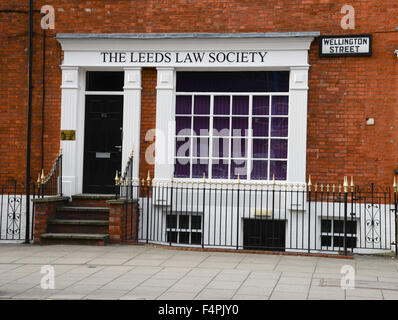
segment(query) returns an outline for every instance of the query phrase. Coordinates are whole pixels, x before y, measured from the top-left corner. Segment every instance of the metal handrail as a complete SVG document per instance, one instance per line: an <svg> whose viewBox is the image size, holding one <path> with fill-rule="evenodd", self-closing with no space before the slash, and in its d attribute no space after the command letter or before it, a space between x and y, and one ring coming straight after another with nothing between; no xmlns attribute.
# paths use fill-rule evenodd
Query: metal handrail
<svg viewBox="0 0 398 320"><path fill-rule="evenodd" d="M124 197L127 198L129 197L129 188L127 187L131 187L133 182L133 164L134 154L134 150L132 147L132 150L128 158L125 168L123 172L119 178L119 174L118 170L116 170L115 181L115 193L116 199Z"/></svg>
<svg viewBox="0 0 398 320"><path fill-rule="evenodd" d="M41 170L41 175L39 172L37 183L39 196L43 198L45 194L46 195L56 195L61 196L63 195L62 186L62 159L63 157L62 150L61 148L49 173L46 175L44 175L44 169Z"/></svg>

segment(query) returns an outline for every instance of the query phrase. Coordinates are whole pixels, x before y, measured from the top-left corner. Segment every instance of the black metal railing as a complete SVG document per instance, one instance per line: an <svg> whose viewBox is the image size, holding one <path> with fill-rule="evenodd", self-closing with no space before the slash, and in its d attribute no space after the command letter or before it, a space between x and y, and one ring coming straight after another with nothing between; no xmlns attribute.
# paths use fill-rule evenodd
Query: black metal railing
<svg viewBox="0 0 398 320"><path fill-rule="evenodd" d="M118 170L117 172L116 170L115 183L115 193L116 199L120 198L131 199L133 198L133 159L134 159L133 154L133 150L132 150L127 160L127 161L124 172L119 176Z"/></svg>
<svg viewBox="0 0 398 320"><path fill-rule="evenodd" d="M396 231L397 211L397 200L396 189L378 189L373 186L362 189L349 184L345 181L344 185L314 185L310 182L306 184L262 183L245 183L237 181L233 183L221 183L202 181L183 182L179 181L142 181L130 179L129 183L119 185L122 194L131 199L139 199L140 209L138 235L140 241L150 243L208 248L284 251L312 253L330 252L343 254L362 253L396 252L397 235Z"/></svg>
<svg viewBox="0 0 398 320"><path fill-rule="evenodd" d="M63 196L62 183L62 160L63 158L62 151L61 149L55 161L52 168L48 174L44 176L44 170L42 170L38 177L37 183L38 193L40 197L49 196Z"/></svg>
<svg viewBox="0 0 398 320"><path fill-rule="evenodd" d="M28 242L33 239L34 213L34 206L30 206L30 212L26 213L26 189L24 184L19 183L16 181L11 181L5 184L0 187L0 241L5 242ZM34 183L32 183L30 193L30 200L38 197L37 189Z"/></svg>

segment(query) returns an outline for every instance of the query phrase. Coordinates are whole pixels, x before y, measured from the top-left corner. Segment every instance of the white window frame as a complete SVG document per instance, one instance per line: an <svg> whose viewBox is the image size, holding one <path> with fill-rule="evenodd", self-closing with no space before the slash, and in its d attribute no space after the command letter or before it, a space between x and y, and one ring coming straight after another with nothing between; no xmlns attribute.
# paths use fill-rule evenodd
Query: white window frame
<svg viewBox="0 0 398 320"><path fill-rule="evenodd" d="M287 165L286 170L286 180L278 180L284 182L288 182L289 158L289 149L290 133L289 129L287 137L271 137L271 120L268 124L268 137L253 137L252 126L252 119L255 118L285 118L290 122L290 108L287 115L272 115L272 97L277 96L288 96L288 106L290 107L290 96L289 92L176 92L176 96L192 96L192 110L191 114L176 114L176 102L174 108L174 117L182 116L191 118L191 135L174 135L174 139L181 138L190 138L190 157L177 157L174 149L174 162L178 159L190 159L190 177L186 178L182 178L174 177L175 181L188 179L193 180L201 178L192 178L192 159L208 159L208 176L210 180L221 181L232 181L238 178L231 178L231 163L232 157L231 144L233 138L242 138L247 139L247 143L246 158L233 158L235 160L243 160L247 161L247 177L243 180L248 182L271 181L274 179L270 175L270 161L286 161ZM249 96L249 111L248 115L232 115L232 108L233 96ZM252 115L253 96L268 96L269 100L269 111L268 115ZM232 119L235 117L247 117L249 122L248 125L248 136L233 136L231 131L232 125ZM230 96L230 115L214 115L214 96ZM217 136L213 135L213 121L214 117L224 117L230 119L229 125L230 133L228 136ZM210 111L209 115L194 115L194 97L201 96L210 96ZM271 139L287 140L288 145L286 158L271 158ZM255 138L268 140L268 158L253 158L252 151L252 143ZM209 117L209 136L198 136L193 134L194 117ZM208 157L193 157L193 138L199 138L209 139ZM213 149L213 138L228 139L228 157L223 158L217 157L212 157ZM228 160L228 178L213 178L212 173L212 164L215 159L222 160ZM267 161L267 179L260 180L258 179L251 179L252 167L252 162L257 160L262 161Z"/></svg>

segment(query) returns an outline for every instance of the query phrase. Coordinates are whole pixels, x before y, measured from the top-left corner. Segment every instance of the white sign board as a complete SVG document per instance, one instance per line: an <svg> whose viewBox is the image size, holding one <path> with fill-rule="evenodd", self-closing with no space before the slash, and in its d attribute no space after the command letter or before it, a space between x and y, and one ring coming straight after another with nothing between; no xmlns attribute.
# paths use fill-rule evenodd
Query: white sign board
<svg viewBox="0 0 398 320"><path fill-rule="evenodd" d="M356 35L354 36L324 36L320 37L320 57L331 57L336 56L336 57L359 56L372 56L372 35Z"/></svg>

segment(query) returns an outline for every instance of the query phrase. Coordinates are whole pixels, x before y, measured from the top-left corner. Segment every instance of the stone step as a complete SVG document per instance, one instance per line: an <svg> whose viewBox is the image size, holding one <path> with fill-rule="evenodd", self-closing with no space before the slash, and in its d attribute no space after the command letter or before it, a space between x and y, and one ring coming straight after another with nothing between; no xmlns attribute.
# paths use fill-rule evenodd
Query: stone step
<svg viewBox="0 0 398 320"><path fill-rule="evenodd" d="M62 206L57 208L56 217L58 219L65 220L69 219L76 220L108 220L109 216L109 207L91 207L75 206L69 205L71 206Z"/></svg>
<svg viewBox="0 0 398 320"><path fill-rule="evenodd" d="M48 221L48 225L47 230L50 233L80 233L85 234L83 233L96 234L104 234L108 233L109 229L109 220L92 220L60 219L53 219Z"/></svg>
<svg viewBox="0 0 398 320"><path fill-rule="evenodd" d="M47 244L45 245L54 244L63 244L92 245L97 245L104 246L110 236L107 234L98 234L76 233L46 233L41 235L41 244Z"/></svg>
<svg viewBox="0 0 398 320"><path fill-rule="evenodd" d="M72 205L90 207L107 206L106 200L107 201L116 199L116 196L113 194L78 194L72 196Z"/></svg>

